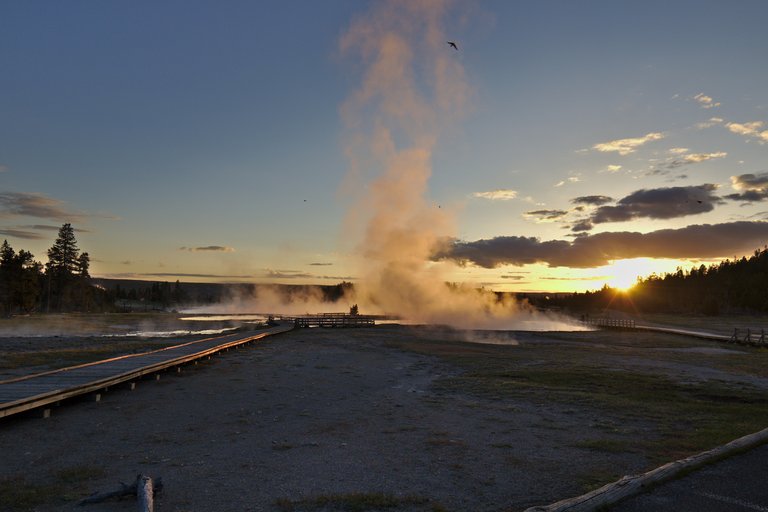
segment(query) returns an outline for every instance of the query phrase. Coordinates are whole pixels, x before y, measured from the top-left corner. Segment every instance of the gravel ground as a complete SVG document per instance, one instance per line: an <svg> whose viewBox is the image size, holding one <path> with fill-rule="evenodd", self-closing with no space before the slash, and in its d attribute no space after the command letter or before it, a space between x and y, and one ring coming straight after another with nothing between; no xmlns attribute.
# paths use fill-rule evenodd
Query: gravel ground
<svg viewBox="0 0 768 512"><path fill-rule="evenodd" d="M605 424L611 422L611 413L583 403L571 406L540 399L493 400L446 390L432 383L461 371L440 359L390 347L391 340L434 339L434 330L382 325L373 329L291 331L244 350L229 353L158 381L141 381L135 391L111 390L99 403L84 401L56 409L48 420L31 417L0 421L0 481L43 485L62 481L62 473L81 474L68 492L33 510L133 511L136 504L130 500L76 508L75 502L91 492L109 490L141 473L163 478L164 488L156 500L156 511L271 511L290 501L296 510L345 510L341 507L303 500L377 493L403 498L397 511L480 511L519 510L583 493L584 482L606 473L630 474L649 469L641 454L592 450L576 446L580 441L606 437ZM556 353L560 342L539 334L528 340ZM624 424L616 439L642 431L642 419L633 425ZM1 510L19 510L2 503Z"/></svg>

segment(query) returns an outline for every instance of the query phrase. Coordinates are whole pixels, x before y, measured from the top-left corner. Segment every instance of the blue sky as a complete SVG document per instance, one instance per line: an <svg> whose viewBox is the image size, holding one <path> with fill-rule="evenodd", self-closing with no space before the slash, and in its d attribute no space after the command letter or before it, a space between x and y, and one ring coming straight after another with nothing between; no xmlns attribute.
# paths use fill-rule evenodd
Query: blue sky
<svg viewBox="0 0 768 512"><path fill-rule="evenodd" d="M339 110L360 87L367 62L339 49L341 40L359 18L374 20L383 2L339 1L124 2L4 2L0 7L0 236L44 262L58 226L69 221L79 230L80 247L91 254L93 274L147 279L334 283L359 277L354 258L359 237L345 227L357 195L339 192L349 177L345 146L349 131ZM508 290L582 289L623 283L628 276L748 254L768 241L768 69L766 65L768 4L762 1L706 2L487 1L453 3L445 10L435 1L445 38L459 42L458 53L446 45L444 57L460 68L468 93L461 113L440 129L430 157L431 174L423 200L451 212L454 228L455 249L443 251L444 260L464 263L450 272L450 278ZM413 64L416 75L429 54L416 52ZM419 77L426 103L432 101L427 77ZM552 256L567 249L573 260ZM625 232L650 235L630 239Z"/></svg>

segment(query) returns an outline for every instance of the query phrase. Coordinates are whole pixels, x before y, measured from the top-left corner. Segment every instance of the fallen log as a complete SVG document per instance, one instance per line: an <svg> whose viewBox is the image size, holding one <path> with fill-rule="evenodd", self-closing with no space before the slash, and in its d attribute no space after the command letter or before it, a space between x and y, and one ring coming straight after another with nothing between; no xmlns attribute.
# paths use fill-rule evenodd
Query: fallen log
<svg viewBox="0 0 768 512"><path fill-rule="evenodd" d="M153 484L151 477L143 475L139 475L137 479L137 492L136 492L138 503L138 508L139 512L153 512L154 508L154 504L153 497L154 497Z"/></svg>
<svg viewBox="0 0 768 512"><path fill-rule="evenodd" d="M619 480L583 495L562 500L553 504L528 508L523 512L592 512L598 510L603 510L626 498L637 495L655 486L679 477L688 472L767 443L768 443L768 428L758 432L744 436L719 447L682 459L674 461L642 474L625 476Z"/></svg>
<svg viewBox="0 0 768 512"><path fill-rule="evenodd" d="M125 497L132 496L137 498L140 512L152 512L153 508L153 499L155 494L161 491L163 486L161 478L157 478L154 483L151 477L145 475L139 474L134 482L130 486L120 481L120 487L109 491L101 492L96 492L77 503L81 506L89 504L100 503L112 499L121 499Z"/></svg>

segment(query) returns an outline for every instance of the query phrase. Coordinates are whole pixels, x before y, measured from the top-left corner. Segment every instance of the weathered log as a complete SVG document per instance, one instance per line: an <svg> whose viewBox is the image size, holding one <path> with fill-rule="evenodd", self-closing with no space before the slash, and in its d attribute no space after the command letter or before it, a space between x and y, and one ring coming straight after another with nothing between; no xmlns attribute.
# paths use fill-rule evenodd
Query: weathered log
<svg viewBox="0 0 768 512"><path fill-rule="evenodd" d="M152 478L145 475L140 475L137 479L137 493L138 508L139 512L153 512L154 508L154 503L153 499L154 495Z"/></svg>
<svg viewBox="0 0 768 512"><path fill-rule="evenodd" d="M637 475L625 476L619 480L583 495L567 499L549 505L529 507L525 512L589 512L609 507L619 501L638 494L655 486L678 477L692 470L718 461L735 454L743 452L768 442L768 428L761 431L742 437L724 445L692 456L669 463L648 472Z"/></svg>
<svg viewBox="0 0 768 512"><path fill-rule="evenodd" d="M109 491L101 492L96 492L77 503L81 506L96 503L100 503L112 499L121 499L128 496L138 497L139 507L148 501L146 497L148 491L150 507L152 507L154 494L162 490L163 485L160 477L153 482L151 478L147 476L139 474L134 482L130 486L120 481L120 488ZM153 508L141 508L138 510L151 512ZM149 486L144 483L144 479L148 480Z"/></svg>

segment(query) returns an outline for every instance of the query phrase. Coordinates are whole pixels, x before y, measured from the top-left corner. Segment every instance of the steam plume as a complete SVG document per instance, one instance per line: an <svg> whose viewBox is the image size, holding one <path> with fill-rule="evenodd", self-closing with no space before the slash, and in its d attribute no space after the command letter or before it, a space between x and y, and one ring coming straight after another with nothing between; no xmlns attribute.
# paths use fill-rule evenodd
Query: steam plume
<svg viewBox="0 0 768 512"><path fill-rule="evenodd" d="M485 293L469 288L446 286L447 263L430 262L431 257L455 231L453 216L447 208L442 208L427 199L427 186L432 170L433 151L441 133L460 119L466 105L469 88L457 54L445 45L446 37L442 24L450 3L442 0L395 0L377 4L368 15L355 21L339 43L342 54L359 58L363 66L362 84L342 106L341 113L347 129L346 153L351 164L346 183L358 184L356 192L363 199L350 210L347 228L357 230L362 241L358 249L360 267L357 273L363 278L357 288L358 300L365 311L395 314L412 321L448 324L456 327L537 328L523 323L543 320L511 301L499 302L495 294ZM375 176L368 187L358 185L370 175ZM539 324L538 328L556 328Z"/></svg>

